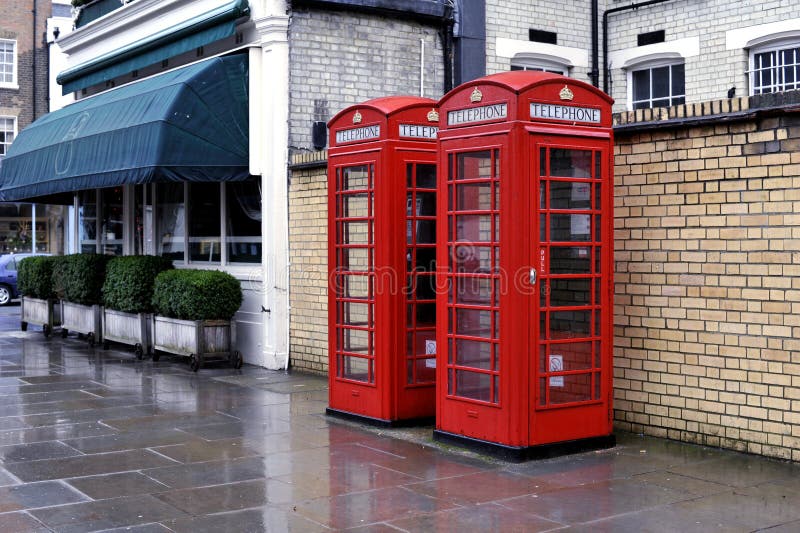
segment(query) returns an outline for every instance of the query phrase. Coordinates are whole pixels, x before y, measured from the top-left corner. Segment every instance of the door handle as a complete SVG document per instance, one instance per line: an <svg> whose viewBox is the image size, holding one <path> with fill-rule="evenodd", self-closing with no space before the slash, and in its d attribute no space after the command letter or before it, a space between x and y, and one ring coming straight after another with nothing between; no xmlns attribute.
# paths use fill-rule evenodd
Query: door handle
<svg viewBox="0 0 800 533"><path fill-rule="evenodd" d="M530 283L532 286L536 284L537 276L537 271L535 268L531 268L529 273L529 277Z"/></svg>

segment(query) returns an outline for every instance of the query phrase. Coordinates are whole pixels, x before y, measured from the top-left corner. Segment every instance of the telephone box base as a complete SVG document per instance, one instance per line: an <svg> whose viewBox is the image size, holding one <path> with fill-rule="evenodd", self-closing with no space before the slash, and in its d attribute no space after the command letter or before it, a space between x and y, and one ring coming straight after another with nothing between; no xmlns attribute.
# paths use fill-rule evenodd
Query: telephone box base
<svg viewBox="0 0 800 533"><path fill-rule="evenodd" d="M376 427L391 428L408 427L429 425L433 425L435 420L434 417L423 417L410 419L396 420L391 420L375 418L328 407L326 410L326 415L337 418L359 422Z"/></svg>
<svg viewBox="0 0 800 533"><path fill-rule="evenodd" d="M616 446L616 440L613 434L604 436L525 447L515 447L454 434L434 429L433 440L466 448L487 455L511 462L521 462L529 460L537 460L584 452L610 448Z"/></svg>

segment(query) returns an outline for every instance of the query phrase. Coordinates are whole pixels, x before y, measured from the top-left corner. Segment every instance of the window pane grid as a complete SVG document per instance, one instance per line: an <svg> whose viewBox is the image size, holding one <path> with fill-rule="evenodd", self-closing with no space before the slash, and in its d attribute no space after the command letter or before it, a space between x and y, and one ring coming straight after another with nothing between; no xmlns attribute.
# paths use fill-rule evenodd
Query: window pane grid
<svg viewBox="0 0 800 533"><path fill-rule="evenodd" d="M500 365L499 332L500 315L498 298L500 278L499 266L500 214L499 149L451 154L447 187L448 196L447 223L448 263L446 267L448 280L447 355L448 395L488 404L499 404L499 375Z"/></svg>
<svg viewBox="0 0 800 533"><path fill-rule="evenodd" d="M791 47L778 50L765 51L753 54L753 69L750 74L753 85L753 94L761 94L786 91L800 89L800 47Z"/></svg>
<svg viewBox="0 0 800 533"><path fill-rule="evenodd" d="M334 292L336 296L336 344L337 378L368 383L375 383L375 327L374 198L374 166L365 164L339 168L336 173L335 264Z"/></svg>
<svg viewBox="0 0 800 533"><path fill-rule="evenodd" d="M436 336L435 290L436 218L436 168L434 164L408 163L406 171L407 175L406 238L407 242L406 257L406 384L411 385L431 385L435 380Z"/></svg>
<svg viewBox="0 0 800 533"><path fill-rule="evenodd" d="M632 93L632 109L641 109L672 106L681 104L685 102L685 67L683 63L671 65L655 67L636 70L631 73Z"/></svg>
<svg viewBox="0 0 800 533"><path fill-rule="evenodd" d="M0 83L7 84L11 84L15 83L14 75L15 59L15 50L16 44L12 41L6 41L0 40Z"/></svg>

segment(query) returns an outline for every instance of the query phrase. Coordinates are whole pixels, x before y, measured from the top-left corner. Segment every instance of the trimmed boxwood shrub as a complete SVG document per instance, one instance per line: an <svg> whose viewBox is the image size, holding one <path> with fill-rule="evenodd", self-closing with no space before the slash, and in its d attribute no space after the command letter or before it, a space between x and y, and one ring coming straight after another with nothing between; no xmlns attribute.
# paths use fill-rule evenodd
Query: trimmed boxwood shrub
<svg viewBox="0 0 800 533"><path fill-rule="evenodd" d="M189 320L211 320L215 319L230 320L242 304L242 292L240 282L228 273L210 270L177 269L160 272L156 278L153 290L153 306L157 314L168 317Z"/></svg>
<svg viewBox="0 0 800 533"><path fill-rule="evenodd" d="M173 268L172 260L158 256L140 255L115 257L108 262L105 280L102 288L103 304L108 308L128 313L152 313L153 286L156 276L161 272Z"/></svg>
<svg viewBox="0 0 800 533"><path fill-rule="evenodd" d="M59 257L53 268L53 284L56 292L62 300L83 305L97 305L102 304L102 288L105 277L106 266L111 256L92 254L74 254Z"/></svg>
<svg viewBox="0 0 800 533"><path fill-rule="evenodd" d="M30 256L22 259L18 265L17 280L19 292L24 296L41 299L57 298L53 286L53 277L52 279L53 266L58 258L51 256Z"/></svg>

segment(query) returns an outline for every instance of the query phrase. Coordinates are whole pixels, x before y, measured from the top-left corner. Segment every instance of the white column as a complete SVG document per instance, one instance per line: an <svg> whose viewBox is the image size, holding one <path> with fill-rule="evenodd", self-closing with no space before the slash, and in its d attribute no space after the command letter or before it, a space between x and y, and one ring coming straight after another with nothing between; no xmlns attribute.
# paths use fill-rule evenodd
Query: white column
<svg viewBox="0 0 800 533"><path fill-rule="evenodd" d="M250 51L250 173L262 175L263 290L264 330L262 361L256 363L271 369L284 369L288 366L289 352L289 305L288 284L289 264L288 241L288 131L289 75L288 19L285 0L262 0L250 2L260 46Z"/></svg>

